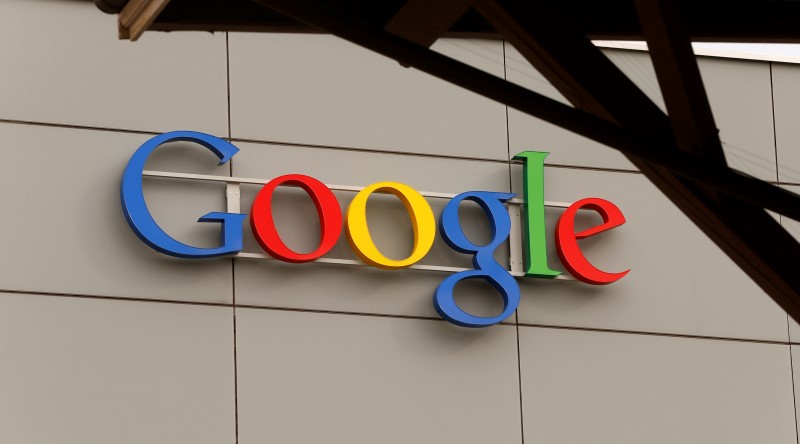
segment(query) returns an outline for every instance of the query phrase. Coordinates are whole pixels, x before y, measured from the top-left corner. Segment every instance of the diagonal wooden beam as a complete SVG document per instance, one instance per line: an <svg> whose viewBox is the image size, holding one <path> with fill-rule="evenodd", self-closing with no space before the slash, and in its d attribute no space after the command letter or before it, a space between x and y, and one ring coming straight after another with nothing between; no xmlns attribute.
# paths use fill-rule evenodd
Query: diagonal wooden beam
<svg viewBox="0 0 800 444"><path fill-rule="evenodd" d="M574 106L610 121L619 123L620 118L626 116L627 123L645 129L651 133L663 133L668 129L662 119L645 118L662 114L656 105L645 96L639 94L627 98L626 102L635 101L634 105L643 111L635 114L627 113L622 109L631 105L617 100L619 87L626 92L637 89L627 77L616 76L611 80L624 85L608 85L609 79L585 73L586 66L604 66L605 71L613 69L604 55L594 51L582 51L581 57L564 57L561 51L562 47L573 47L588 41L578 29L562 29L569 24L564 20L551 20L558 14L544 2L497 2L490 0L476 0L475 8L498 32L507 41L514 46L529 63L538 71ZM571 42L560 42L563 37L569 37ZM631 121L638 116L643 117L637 122Z"/></svg>
<svg viewBox="0 0 800 444"><path fill-rule="evenodd" d="M385 31L413 42L424 47L429 47L455 24L473 4L475 0L408 0L384 27Z"/></svg>
<svg viewBox="0 0 800 444"><path fill-rule="evenodd" d="M585 110L597 116L627 127L635 127L645 133L662 136L670 133L670 127L665 115L650 99L601 52L597 50L587 37L556 10L544 2L477 0L474 8L499 32L501 36L515 47L529 63L533 66L577 108Z"/></svg>
<svg viewBox="0 0 800 444"><path fill-rule="evenodd" d="M574 109L488 74L352 19L329 5L313 0L252 0L258 3L340 37L461 86L537 117L625 152L634 163L656 185L763 289L795 319L800 319L800 274L789 268L800 261L800 245L771 218L741 219L736 206L716 207L713 199L676 174L676 165L691 169L700 165L727 177L734 172L692 155L690 165L667 164L676 158L688 155L676 149L667 117L663 113L641 116L653 107L615 107L613 103L600 102L595 96L602 96L596 91L590 91L584 102L619 114L614 117L624 128L582 111ZM638 88L624 86L632 83L581 33L565 32L555 36L562 46L550 47L553 60L578 59L584 62L584 75L600 76L607 82L605 88L619 88L616 100L636 105L649 100ZM795 213L800 197L792 196L783 210ZM723 183L705 180L709 185L725 192ZM668 168L654 166L647 161L670 160L661 164ZM772 199L781 192L772 189L767 195ZM643 128L631 127L629 122L642 122ZM521 19L531 17L510 14ZM555 17L542 17L551 21Z"/></svg>
<svg viewBox="0 0 800 444"><path fill-rule="evenodd" d="M679 149L712 160L721 164L726 164L723 150L710 106L688 33L681 17L679 3L674 1L652 0L636 0L635 3L651 58L666 106L673 131Z"/></svg>
<svg viewBox="0 0 800 444"><path fill-rule="evenodd" d="M635 0L635 5L646 41L668 115L677 149L711 161L721 166L727 166L725 156L694 52L677 1L670 4L657 0ZM718 205L722 204L718 196L712 189L702 188L697 191L715 199ZM728 201L727 205L737 205L737 202ZM748 211L760 209L750 207Z"/></svg>

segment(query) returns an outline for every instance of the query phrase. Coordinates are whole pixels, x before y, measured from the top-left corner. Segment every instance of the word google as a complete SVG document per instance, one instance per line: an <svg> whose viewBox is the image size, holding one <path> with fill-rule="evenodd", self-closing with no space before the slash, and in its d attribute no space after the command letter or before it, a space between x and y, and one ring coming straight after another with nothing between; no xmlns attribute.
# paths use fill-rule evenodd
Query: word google
<svg viewBox="0 0 800 444"><path fill-rule="evenodd" d="M257 194L250 211L250 224L256 240L267 253L278 260L293 263L310 262L322 257L335 245L343 229L353 251L364 263L380 269L392 270L408 267L424 258L434 243L437 224L431 207L420 193L408 186L397 182L378 182L363 188L350 203L343 216L338 200L328 187L315 178L298 174L289 174L272 179ZM517 309L520 297L519 285L509 271L494 259L494 250L510 237L511 219L504 204L516 194L485 191L467 191L452 198L443 209L437 226L445 242L455 251L473 255L473 269L454 273L443 280L434 292L433 303L441 317L454 324L466 327L486 327L503 321ZM121 202L127 222L140 239L158 252L181 258L207 258L240 253L243 243L243 224L246 214L213 212L200 217L199 222L219 222L222 226L222 245L215 248L200 248L186 245L172 238L158 226L147 208L143 193L142 178L146 161L153 151L164 143L180 141L196 142L211 151L225 164L240 150L232 144L213 136L193 131L175 131L156 136L147 141L134 153L124 172L121 185ZM565 267L576 279L595 285L609 284L625 276L628 272L608 273L593 266L580 251L577 241L622 225L626 220L618 207L609 201L597 198L585 198L570 205L557 222L555 236L557 253ZM525 257L525 276L552 278L561 273L551 269L547 263L543 182L545 152L525 151L514 158L523 161ZM320 243L313 252L296 253L283 243L272 219L272 199L274 191L281 185L301 187L315 204L320 223ZM403 203L411 219L414 237L413 249L408 257L398 260L388 258L380 252L371 238L366 215L367 199L374 193L391 193ZM474 316L462 310L454 300L454 285L465 279L484 279L503 296L503 312L493 317ZM482 246L474 245L464 234L458 215L458 208L462 201L473 201L481 207L490 222L491 242ZM604 221L599 225L575 234L575 215L582 209L596 211Z"/></svg>

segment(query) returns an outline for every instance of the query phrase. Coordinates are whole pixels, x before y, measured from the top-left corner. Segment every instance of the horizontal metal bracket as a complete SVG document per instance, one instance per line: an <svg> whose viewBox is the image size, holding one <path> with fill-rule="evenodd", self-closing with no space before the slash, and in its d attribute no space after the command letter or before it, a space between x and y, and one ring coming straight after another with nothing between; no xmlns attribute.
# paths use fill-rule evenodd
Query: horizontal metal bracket
<svg viewBox="0 0 800 444"><path fill-rule="evenodd" d="M240 184L248 184L263 185L271 181L266 179L260 179L198 174L168 172L144 170L142 176L147 177L215 182L226 184L226 208L229 213L241 213ZM511 231L509 237L509 253L510 275L517 277L525 277L524 271L522 245L522 214L521 207L525 201L517 198L506 201L511 222ZM472 270L469 268L416 264L406 269L451 273ZM358 260L330 258L321 257L312 262L317 263L356 266L369 266ZM246 259L277 260L268 254L241 252L230 257ZM366 187L341 185L325 184L330 190L337 191L359 192ZM423 197L432 198L451 199L458 194L418 191ZM572 203L551 201L545 201L545 207L568 208ZM564 273L552 279L574 281L574 278Z"/></svg>

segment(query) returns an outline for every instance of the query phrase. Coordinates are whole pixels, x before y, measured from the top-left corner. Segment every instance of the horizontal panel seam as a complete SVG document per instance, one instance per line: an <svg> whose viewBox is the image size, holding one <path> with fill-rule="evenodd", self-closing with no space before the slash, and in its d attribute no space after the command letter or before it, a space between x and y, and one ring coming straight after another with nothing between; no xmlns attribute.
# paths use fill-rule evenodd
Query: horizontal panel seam
<svg viewBox="0 0 800 444"><path fill-rule="evenodd" d="M393 314L314 309L239 304L173 300L167 299L153 299L129 297L122 297L69 293L0 289L0 293L15 295L25 295L113 301L155 303L214 307L277 311L370 317L403 319L426 320L440 322L446 322L442 319L433 317ZM800 345L800 342L795 342L715 336L693 335L675 333L655 332L628 330L541 324L519 323L520 327L552 329L591 332L625 334L711 340L758 343L781 345ZM514 323L497 324L504 327L515 327Z"/></svg>
<svg viewBox="0 0 800 444"><path fill-rule="evenodd" d="M362 153L396 155L423 158L432 158L479 162L484 163L488 162L502 164L509 164L508 159L499 159L416 152L351 147L278 141L274 141L240 138L225 138L233 142L251 143L255 144L285 146L318 149L333 150ZM9 119L0 119L0 123L82 130L123 133L123 134L156 135L163 133L156 131L116 128L34 121ZM641 174L640 171L564 164L554 164L546 163L545 166L555 168L624 173L633 174ZM521 162L511 161L512 164L521 164Z"/></svg>
<svg viewBox="0 0 800 444"><path fill-rule="evenodd" d="M424 158L429 158L504 164L508 164L509 160L465 156L376 149L300 143L239 138L224 138L233 142L251 143L255 144L285 146L306 148L344 151L362 153L394 155ZM69 124L0 118L0 123L70 129L108 132L143 135L157 135L163 133L158 131L116 128ZM630 174L641 175L641 171L635 170L554 163L545 163L545 167L552 168ZM776 181L766 181L775 185L800 186L800 182ZM512 166L522 162L511 161Z"/></svg>
<svg viewBox="0 0 800 444"><path fill-rule="evenodd" d="M156 135L161 134L160 132L141 130L118 128L101 127L82 125L68 124L26 120L4 119L0 118L0 123L21 125L36 126L55 128L71 129L97 131L144 135Z"/></svg>
<svg viewBox="0 0 800 444"><path fill-rule="evenodd" d="M696 339L722 341L755 343L777 345L796 345L800 344L787 341L783 341L760 339L742 338L702 335L695 335L675 333L655 332L599 328L587 327L565 326L542 324L519 323L520 327L575 331L634 335L666 337L685 339Z"/></svg>

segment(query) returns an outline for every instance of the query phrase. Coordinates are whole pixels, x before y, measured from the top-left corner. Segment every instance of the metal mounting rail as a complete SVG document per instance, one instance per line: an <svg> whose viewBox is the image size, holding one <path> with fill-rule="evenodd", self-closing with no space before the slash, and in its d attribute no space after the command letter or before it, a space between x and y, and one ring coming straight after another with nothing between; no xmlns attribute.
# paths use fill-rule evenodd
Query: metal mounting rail
<svg viewBox="0 0 800 444"><path fill-rule="evenodd" d="M232 213L241 213L240 184L264 185L271 180L261 179L185 173L179 173L145 170L141 176L148 177L218 182L226 184L226 211ZM511 222L511 228L509 236L509 255L510 275L517 277L524 277L522 243L522 213L520 208L525 201L516 198L506 201ZM469 268L416 264L405 268L407 269L453 273L472 270ZM312 262L317 263L357 266L369 266L358 260L330 258L321 257ZM266 254L241 252L230 257L246 259L277 260ZM366 187L341 185L325 184L332 191L341 191L358 192ZM458 194L418 191L423 197L434 198L451 199ZM572 203L550 201L545 201L545 207L568 208ZM574 278L564 273L551 279L574 281Z"/></svg>

